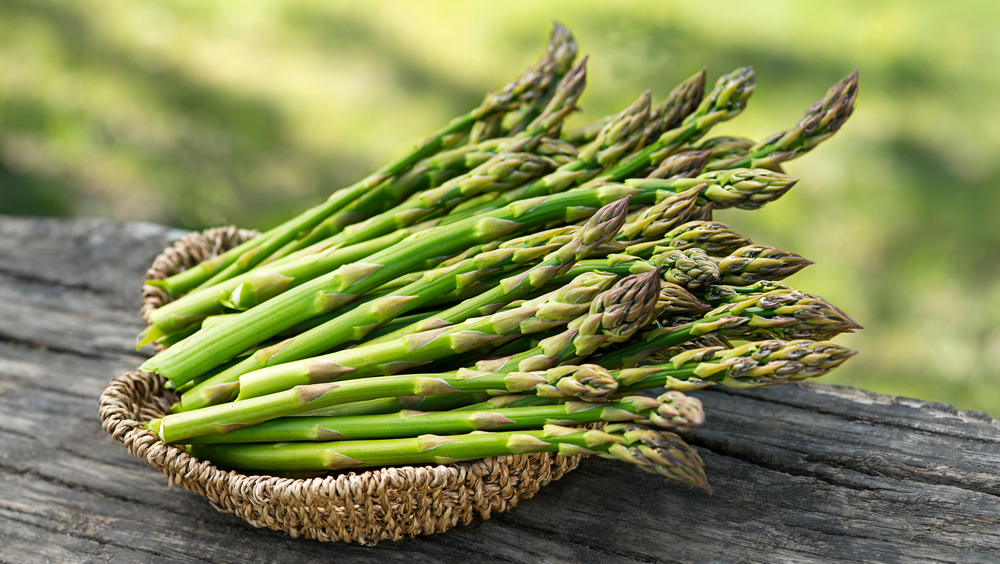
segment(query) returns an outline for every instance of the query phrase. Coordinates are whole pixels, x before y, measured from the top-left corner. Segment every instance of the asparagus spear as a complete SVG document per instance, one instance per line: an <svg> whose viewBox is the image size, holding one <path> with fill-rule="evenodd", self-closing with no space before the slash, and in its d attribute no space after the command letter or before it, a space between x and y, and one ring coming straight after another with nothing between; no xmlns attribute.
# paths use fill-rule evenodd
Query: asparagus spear
<svg viewBox="0 0 1000 564"><path fill-rule="evenodd" d="M851 332L861 327L843 312L822 298L794 290L779 289L762 294L749 294L744 297L734 297L732 302L723 303L699 319L673 327L656 328L640 333L634 341L601 356L598 362L604 366L612 368L635 365L651 355L705 334L716 332L728 337L750 338L758 336L792 339L828 339L845 332Z"/></svg>
<svg viewBox="0 0 1000 564"><path fill-rule="evenodd" d="M566 284L576 277L565 277L572 265L612 238L624 221L628 200L623 199L603 207L580 230L579 235L556 252L548 256L540 263L518 273L495 280L487 279L486 284L490 289L466 298L454 306L421 320L369 341L372 344L383 342L419 331L461 322L476 315L489 314L546 285ZM501 250L517 248L501 244Z"/></svg>
<svg viewBox="0 0 1000 564"><path fill-rule="evenodd" d="M408 410L376 415L329 417L285 417L234 430L224 435L206 435L186 440L190 443L244 443L381 439L418 436L425 434L459 434L478 430L501 431L540 428L546 424L573 425L597 422L631 422L683 433L699 427L704 422L704 412L700 401L677 391L669 391L654 399L647 396L626 396L616 401L599 403L571 400L549 405L496 409L485 411L457 411L433 412Z"/></svg>
<svg viewBox="0 0 1000 564"><path fill-rule="evenodd" d="M697 109L685 118L679 126L665 131L654 141L610 169L606 174L592 180L591 182L604 182L619 181L636 176L649 167L655 167L670 155L675 153L685 144L695 141L716 124L733 118L745 108L746 102L755 88L755 77L751 67L743 67L719 78L711 92L703 98Z"/></svg>
<svg viewBox="0 0 1000 564"><path fill-rule="evenodd" d="M138 337L136 346L141 347L197 323L207 316L222 312L235 291L238 300L240 295L263 301L332 269L354 262L391 246L424 229L420 225L350 246L332 245L323 251L299 257L290 256L284 261L231 278L214 285L195 290L150 312L149 325Z"/></svg>
<svg viewBox="0 0 1000 564"><path fill-rule="evenodd" d="M550 137L532 138L530 148L525 142L525 137L490 139L477 144L464 146L437 154L414 165L412 169L385 182L326 219L310 231L272 254L263 264L328 241L342 241L333 237L349 226L366 221L395 207L416 193L433 189L459 178L465 178L466 183L471 172L501 154L529 147L533 154L550 160L558 166L576 157L576 148L567 143Z"/></svg>
<svg viewBox="0 0 1000 564"><path fill-rule="evenodd" d="M523 76L508 85L506 89L516 92L522 103L505 114L494 113L478 121L473 127L469 135L471 140L483 139L487 137L510 136L522 131L548 103L558 82L571 68L577 52L577 44L568 29L558 23L554 23L548 50L536 66Z"/></svg>
<svg viewBox="0 0 1000 564"><path fill-rule="evenodd" d="M523 264L552 248L541 262L515 278L499 285L491 292L462 304L462 316L444 312L437 317L443 323L429 326L422 325L400 329L378 339L368 340L367 345L384 342L426 329L433 329L448 323L463 321L469 317L493 312L488 309L498 303L508 303L545 283L565 270L579 257L585 256L596 246L613 237L623 221L628 200L622 199L603 207L582 226L574 228L574 236L559 247L546 243L553 238L533 239L528 244L536 246L503 248L480 254L440 271L431 273L374 301L365 303L314 328L271 347L264 348L181 396L183 409L188 410L230 399L236 391L225 386L236 381L240 375L265 367L314 356L353 339L360 339L377 326L401 314L419 307L435 296L486 274L500 263L511 262Z"/></svg>
<svg viewBox="0 0 1000 564"><path fill-rule="evenodd" d="M215 405L192 411L170 414L146 423L146 428L157 433L164 442L179 442L195 437L211 434L224 434L239 428L298 413L348 403L401 396L435 396L465 392L498 393L532 391L545 397L578 398L588 401L598 401L611 395L617 388L617 380L598 366L559 366L547 371L496 373L467 370L451 374L413 374L300 385L286 390L244 400Z"/></svg>
<svg viewBox="0 0 1000 564"><path fill-rule="evenodd" d="M428 330L388 341L374 344L369 343L323 355L272 366L241 375L238 383L223 385L220 389L239 389L238 401L289 388L295 385L327 381L343 378L356 378L377 374L392 374L496 343L506 336L528 334L546 330L565 324L577 317L618 278L613 275L602 273L585 273L557 290L536 300L526 302L523 306L468 320L454 326ZM214 388L208 388L208 393L216 393Z"/></svg>
<svg viewBox="0 0 1000 564"><path fill-rule="evenodd" d="M617 397L657 388L665 388L669 392L691 391L714 385L741 388L766 387L823 376L858 353L834 343L805 340L767 340L747 343L734 348L714 346L683 350L666 357L656 354L647 357L654 364L608 371L618 383ZM492 410L497 405L510 409L548 405L558 400L532 394L512 396L496 396L485 401L470 404L456 409L463 412Z"/></svg>
<svg viewBox="0 0 1000 564"><path fill-rule="evenodd" d="M553 160L534 154L533 150L547 134L557 129L566 115L573 111L585 85L585 67L583 61L563 77L548 107L526 130L501 147L498 154L467 174L449 181L438 187L419 192L400 204L367 220L347 227L324 241L328 244L357 242L387 233L434 215L441 215L454 206L480 193L510 189L545 175L558 165ZM303 246L318 241L328 230L314 231L296 245Z"/></svg>
<svg viewBox="0 0 1000 564"><path fill-rule="evenodd" d="M733 207L741 209L756 209L786 193L797 182L783 174L764 169L731 169L701 174L696 179L708 183L700 195L704 202L710 202L718 209ZM627 185L652 186L667 190L673 189L680 182L651 178L626 180Z"/></svg>
<svg viewBox="0 0 1000 564"><path fill-rule="evenodd" d="M646 176L650 178L659 178L668 179L694 177L701 173L712 154L710 150L693 150L674 154L666 158L654 169Z"/></svg>
<svg viewBox="0 0 1000 564"><path fill-rule="evenodd" d="M204 284L211 284L231 277L252 267L301 233L310 229L331 214L344 207L387 179L399 174L421 159L439 151L450 136L468 131L479 121L511 111L524 103L522 95L537 91L540 84L551 82L551 74L543 70L553 66L552 61L573 59L575 55L575 42L564 26L556 25L541 62L496 94L490 93L478 107L463 115L455 118L437 132L424 139L410 150L349 187L334 192L326 202L316 206L257 237L197 266L163 280L147 282L164 289L175 296Z"/></svg>
<svg viewBox="0 0 1000 564"><path fill-rule="evenodd" d="M677 435L668 431L656 431L636 424L611 424L602 431L584 430L547 424L542 430L528 430L505 432L478 432L460 435L425 435L415 438L307 443L217 445L205 444L192 445L188 448L192 455L209 460L223 467L267 472L284 471L332 470L363 467L422 464L444 464L510 454L527 454L553 451L562 455L593 454L634 464L644 471L658 474L709 491L702 461L695 450L689 446Z"/></svg>
<svg viewBox="0 0 1000 564"><path fill-rule="evenodd" d="M713 125L736 116L741 112L754 87L753 71L748 66L720 78L714 90L707 96L693 113L688 115L691 100L695 97L700 97L701 90L691 87L690 82L704 81L703 73L684 83L665 103L664 115L660 122L673 121L680 115L688 116L678 126L661 133L655 141L644 145L639 143L663 127L662 123L630 134L621 145L641 148L625 159L619 161L604 172L588 174L581 187L591 187L610 182L620 182L638 174L647 168L657 166L686 143L700 137ZM544 184L540 181L520 189L503 194L494 202L485 203L475 210L481 211L520 199L564 189L565 185L561 183ZM623 147L614 146L612 154L620 157L624 152ZM591 144L599 144L606 138L615 137L599 135ZM614 129L617 122L610 122L604 129ZM452 220L462 218L463 214L456 214Z"/></svg>
<svg viewBox="0 0 1000 564"><path fill-rule="evenodd" d="M361 293L370 291L406 272L427 260L455 253L480 242L494 241L552 221L573 221L592 215L598 207L627 196L632 196L631 204L642 205L651 202L662 188L678 181L658 181L666 184L636 187L608 185L559 193L539 198L519 201L493 212L486 213L449 225L436 227L411 236L389 248L287 291L264 303L206 330L182 349L170 348L146 361L140 368L162 374L177 386L292 326L352 302ZM701 193L712 198L726 198L730 189L744 190L755 187L762 192L777 193L767 182L787 187L791 179L768 171L763 184L747 180L744 175L728 175L715 179L723 184L708 184ZM739 185L724 184L739 177Z"/></svg>
<svg viewBox="0 0 1000 564"><path fill-rule="evenodd" d="M374 289L402 274L412 271L426 260L455 253L477 243L491 241L516 234L531 227L558 220L571 221L591 215L598 207L630 195L643 195L643 190L617 185L520 202L491 213L473 217L451 225L434 228L409 237L398 244L285 292L268 301L206 331L182 349L170 348L153 357L142 365L142 369L160 373L178 385L222 363L258 343L306 320L350 303L360 294Z"/></svg>
<svg viewBox="0 0 1000 564"><path fill-rule="evenodd" d="M703 99L707 72L703 69L675 87L662 102L652 109L650 122L646 125L639 146L645 146L654 141L665 131L673 129L681 125L683 119L696 109ZM607 125L615 119L617 115L608 115L584 126L576 132L565 136L566 140L577 146L582 146L594 141Z"/></svg>
<svg viewBox="0 0 1000 564"><path fill-rule="evenodd" d="M668 195L658 202L641 210L629 219L617 238L622 241L635 241L656 239L684 222L695 206L702 191L708 184L702 181L692 185L690 179L684 178L671 183L676 193L664 192Z"/></svg>
<svg viewBox="0 0 1000 564"><path fill-rule="evenodd" d="M488 210L497 209L514 201L558 192L593 177L612 164L622 155L635 147L642 129L649 119L650 94L644 93L607 125L593 142L580 149L575 159L559 167L556 171L519 188L505 192L496 192L473 199L456 208L442 220L444 224L451 223Z"/></svg>
<svg viewBox="0 0 1000 564"><path fill-rule="evenodd" d="M613 372L623 393L633 393L640 390L663 387L673 390L689 391L717 384L735 388L749 388L764 387L794 382L825 375L858 353L834 343L808 340L766 340L746 343L731 349L720 347L709 347L684 351L673 356L669 363L625 369Z"/></svg>
<svg viewBox="0 0 1000 564"><path fill-rule="evenodd" d="M782 162L787 161L802 155L837 132L853 112L854 103L858 93L858 73L856 69L831 87L823 98L810 106L794 128L774 134L749 148L745 156L716 160L707 166L709 170L736 167L752 167L773 168Z"/></svg>
<svg viewBox="0 0 1000 564"><path fill-rule="evenodd" d="M571 322L565 331L541 340L536 347L510 357L485 360L476 363L476 369L496 372L526 370L543 370L560 364L569 363L588 355L601 346L625 341L651 321L657 304L661 302L661 292L664 288L659 282L656 270L624 278L592 304L590 311Z"/></svg>

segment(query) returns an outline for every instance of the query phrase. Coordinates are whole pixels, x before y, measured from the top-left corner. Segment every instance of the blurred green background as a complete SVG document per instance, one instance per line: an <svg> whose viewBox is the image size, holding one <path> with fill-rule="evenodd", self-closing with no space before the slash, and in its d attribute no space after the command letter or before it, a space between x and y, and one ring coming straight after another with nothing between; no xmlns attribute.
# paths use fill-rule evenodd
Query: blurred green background
<svg viewBox="0 0 1000 564"><path fill-rule="evenodd" d="M739 66L754 65L759 86L745 113L716 132L758 138L793 125L804 108L855 67L861 72L861 92L855 116L838 135L785 169L802 181L788 197L762 210L718 215L756 241L791 250L818 262L790 280L796 287L828 297L867 328L840 340L863 354L823 380L1000 414L1000 192L994 179L999 177L1000 5L994 2L843 1L835 3L769 1L548 2L513 0L502 3L445 1L307 2L104 1L0 0L0 214L115 217L196 229L227 223L266 229L364 175L452 117L476 105L487 89L502 86L538 58L554 19L571 27L589 61L589 87L573 125L616 111L648 88L659 100L678 82L704 66L714 78Z"/></svg>

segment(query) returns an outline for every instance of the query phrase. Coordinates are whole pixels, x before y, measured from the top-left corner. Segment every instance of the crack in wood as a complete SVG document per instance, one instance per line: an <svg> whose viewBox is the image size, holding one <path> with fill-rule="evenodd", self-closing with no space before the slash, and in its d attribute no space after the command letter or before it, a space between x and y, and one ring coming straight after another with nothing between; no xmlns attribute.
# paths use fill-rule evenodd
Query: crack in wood
<svg viewBox="0 0 1000 564"><path fill-rule="evenodd" d="M46 278L35 274L11 270L7 268L0 267L0 275L28 285L38 284L62 290L87 292L99 296L117 296L116 292L111 288L95 286L83 283L73 283L57 279Z"/></svg>

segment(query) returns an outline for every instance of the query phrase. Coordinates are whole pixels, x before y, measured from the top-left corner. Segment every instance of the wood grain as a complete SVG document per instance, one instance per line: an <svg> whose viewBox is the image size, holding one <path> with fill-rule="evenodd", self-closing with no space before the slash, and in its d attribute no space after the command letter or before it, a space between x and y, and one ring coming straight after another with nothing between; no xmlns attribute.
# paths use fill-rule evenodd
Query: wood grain
<svg viewBox="0 0 1000 564"><path fill-rule="evenodd" d="M154 225L94 220L63 220L1 217L0 230L0 560L12 562L320 562L335 558L355 562L537 562L868 561L979 562L1000 561L1000 424L983 414L957 411L951 407L820 384L807 384L747 392L713 390L701 392L709 423L689 437L703 454L714 490L712 497L612 462L594 458L510 512L441 534L366 547L291 539L280 533L255 529L236 518L216 512L201 497L167 485L164 477L128 454L100 429L96 401L110 377L135 368L150 351L136 352L140 276L156 253L183 233Z"/></svg>

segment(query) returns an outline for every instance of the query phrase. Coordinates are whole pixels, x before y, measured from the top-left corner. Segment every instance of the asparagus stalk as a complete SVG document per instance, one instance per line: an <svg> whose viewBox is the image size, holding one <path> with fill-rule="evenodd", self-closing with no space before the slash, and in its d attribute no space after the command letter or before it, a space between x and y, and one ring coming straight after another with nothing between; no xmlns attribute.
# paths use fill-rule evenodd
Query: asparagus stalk
<svg viewBox="0 0 1000 564"><path fill-rule="evenodd" d="M555 22L549 44L549 49L536 66L523 76L509 84L506 88L516 93L522 102L519 106L504 114L495 113L478 121L473 127L469 135L471 140L480 140L488 137L511 136L523 130L548 103L558 82L571 68L577 52L577 44L568 29Z"/></svg>
<svg viewBox="0 0 1000 564"><path fill-rule="evenodd" d="M455 253L478 243L493 241L553 221L573 221L593 214L598 207L630 195L643 199L644 190L615 185L519 202L492 213L476 216L455 224L433 228L411 236L390 248L311 280L206 331L182 349L171 348L153 357L142 365L142 369L158 372L179 385L229 359L266 339L310 318L333 310L353 301L360 294L374 289L402 274L412 271L427 260Z"/></svg>
<svg viewBox="0 0 1000 564"><path fill-rule="evenodd" d="M618 162L602 173L592 173L581 179L583 187L591 187L610 182L620 182L638 174L647 168L657 166L687 142L697 139L715 124L734 117L741 112L754 87L753 69L743 68L719 79L715 88L689 116L693 99L701 99L702 89L693 84L703 84L704 78L703 72L690 79L677 88L664 104L658 122L630 134L621 145L641 148L625 159ZM534 183L522 189L503 194L493 203L487 203L476 209L480 211L509 202L566 188L557 182L547 187L539 183ZM687 116L679 125L659 134L656 140L647 144L650 136L661 131L668 123L673 124L679 116ZM622 146L614 146L610 153L620 158L625 153ZM612 135L599 135L591 144L596 145L609 138L616 138ZM613 120L605 128L613 131L617 125ZM462 218L461 213L454 218Z"/></svg>
<svg viewBox="0 0 1000 564"><path fill-rule="evenodd" d="M626 341L640 329L651 321L657 304L662 300L658 273L656 270L624 278L592 304L589 312L572 321L562 333L545 338L530 350L508 357L481 361L476 364L477 369L496 372L526 370L542 370L585 357L601 346Z"/></svg>
<svg viewBox="0 0 1000 564"><path fill-rule="evenodd" d="M786 291L791 292L796 290L792 287L780 281L766 280L762 280L746 286L737 286L733 285L717 284L710 287L702 294L703 298L709 303L717 306L726 303L734 303L742 301L751 297L758 296L768 293L778 291Z"/></svg>
<svg viewBox="0 0 1000 564"><path fill-rule="evenodd" d="M575 42L564 27L557 25L554 29L541 62L496 94L490 93L478 107L463 115L455 118L437 132L424 139L410 150L349 187L336 191L323 203L249 241L197 266L160 281L147 281L175 296L204 284L210 285L247 270L296 237L299 233L309 230L331 214L343 208L386 180L404 171L416 162L439 151L449 137L469 131L479 121L511 111L524 103L520 95L538 90L538 85L552 81L551 74L539 70L552 66L551 61L575 58Z"/></svg>
<svg viewBox="0 0 1000 564"><path fill-rule="evenodd" d="M454 253L478 243L493 241L554 221L573 221L592 215L598 207L627 196L632 196L631 204L643 205L655 200L658 191L679 181L660 181L656 184L633 187L615 184L559 193L539 198L519 201L500 209L449 225L436 227L413 235L391 247L282 293L262 304L206 330L182 349L170 348L146 361L140 368L162 374L177 386L292 326L352 302L359 294L373 290L401 274L412 271L424 261ZM767 171L762 183L747 180L746 175L724 175L716 179L720 184L707 184L701 193L709 197L727 199L728 190L740 190L744 198L750 188L773 194L791 183L790 178ZM735 178L739 179L738 185L725 184ZM780 188L771 188L772 182Z"/></svg>
<svg viewBox="0 0 1000 564"><path fill-rule="evenodd" d="M732 348L717 346L702 347L680 351L668 357L653 354L649 358L654 364L608 371L618 383L617 397L657 388L664 388L669 392L692 391L713 385L720 385L741 389L773 386L822 376L841 365L857 353L835 343L806 340L768 340L748 343ZM531 394L496 396L487 400L457 408L463 412L487 411L499 406L510 409L548 405L558 400Z"/></svg>
<svg viewBox="0 0 1000 564"><path fill-rule="evenodd" d="M639 146L645 146L656 140L663 132L680 126L684 118L693 112L703 100L706 80L706 73L704 68L675 87L662 102L652 109L650 122L646 125ZM565 136L568 141L577 146L582 146L592 142L605 129L608 124L615 119L617 115L609 115L586 125L576 132Z"/></svg>
<svg viewBox="0 0 1000 564"><path fill-rule="evenodd" d="M441 215L454 206L480 193L510 189L547 174L558 165L553 160L534 154L533 150L548 133L558 128L565 116L575 109L575 105L585 86L585 67L582 61L564 77L549 105L530 127L501 148L498 154L467 174L449 181L439 187L419 192L397 206L362 222L345 227L342 231L325 240L328 243L352 243L368 239L414 223L432 215ZM322 233L316 232L303 239L302 245L315 241Z"/></svg>
<svg viewBox="0 0 1000 564"><path fill-rule="evenodd" d="M497 149L507 144L511 136L523 128L502 127L504 118L513 116L515 122L534 116L548 104L562 78L570 71L577 52L576 42L567 28L556 22L546 49L538 63L503 88L499 94L489 93L487 99L496 96L509 96L516 102L509 105L509 110L490 113L475 122L468 133L468 145L428 158L430 166L431 188L441 183L432 178L445 179L458 175L450 171L449 163L457 156L462 159L471 152L490 152L492 157ZM388 209L412 193L415 187L412 182L400 182L398 177L380 184L310 231L306 237L309 242L297 243L295 248L330 237L345 227ZM485 157L470 166L459 167L466 171L485 162ZM566 154L565 148L556 150L555 154ZM553 140L544 140L541 145L551 145ZM548 154L544 147L535 153Z"/></svg>
<svg viewBox="0 0 1000 564"><path fill-rule="evenodd" d="M623 227L617 238L622 241L654 240L684 222L694 208L701 193L708 183L701 182L691 185L691 180L684 178L671 183L671 188L677 190L676 194L665 191L667 195L660 201L637 212Z"/></svg>
<svg viewBox="0 0 1000 564"><path fill-rule="evenodd" d="M649 167L656 167L667 157L677 152L683 145L695 141L716 124L733 118L745 108L746 102L755 89L755 77L751 67L743 67L719 78L711 92L703 98L697 109L685 118L679 126L665 131L654 141L610 169L607 174L592 180L591 182L608 182L619 181L636 176Z"/></svg>
<svg viewBox="0 0 1000 564"><path fill-rule="evenodd" d="M811 150L820 143L836 133L853 112L854 105L858 92L858 73L856 69L831 87L822 99L814 103L807 109L794 128L774 134L749 148L746 155L727 159L719 159L707 166L709 170L736 167L750 167L773 168L779 164L797 157Z"/></svg>
<svg viewBox="0 0 1000 564"><path fill-rule="evenodd" d="M576 276L567 278L565 274L575 263L612 238L623 223L628 206L628 199L623 199L603 207L582 227L576 237L556 252L548 256L539 264L510 276L497 280L487 280L490 289L469 297L454 306L407 326L369 341L370 345L380 343L420 331L462 322L476 315L490 314L516 300L557 280L562 284L570 282ZM516 247L501 245L501 249L511 249Z"/></svg>
<svg viewBox="0 0 1000 564"><path fill-rule="evenodd" d="M381 374L392 374L496 343L506 336L529 334L564 325L578 316L618 278L613 275L587 272L556 291L516 308L468 320L454 326L428 330L388 341L374 344L369 343L319 356L272 366L241 375L238 382L216 388L209 388L209 393L228 388L239 389L238 400L280 391L296 385Z"/></svg>
<svg viewBox="0 0 1000 564"><path fill-rule="evenodd" d="M656 328L640 333L635 341L601 356L598 362L604 366L614 368L625 366L633 366L654 354L705 334L716 332L728 337L751 338L761 336L765 338L802 339L824 340L845 332L851 332L861 327L843 312L822 298L794 290L778 290L757 295L749 294L742 298L734 297L735 301L723 303L699 319L673 327Z"/></svg>
<svg viewBox="0 0 1000 564"><path fill-rule="evenodd" d="M431 190L451 181L460 182L465 185L475 185L479 182L487 183L489 179L481 179L471 173L477 169L489 174L489 169L478 168L500 155L529 148L534 155L551 160L556 167L576 157L576 148L564 142L548 137L532 137L526 135L513 138L490 139L475 145L461 147L440 153L418 163L409 171L383 183L340 211L332 215L310 231L273 254L268 260L276 259L319 243L342 242L348 239L335 237L348 227L360 223L400 205L415 193ZM363 236L355 234L354 240L361 240ZM367 230L373 230L376 226L368 225ZM498 181L489 186L501 185Z"/></svg>
<svg viewBox="0 0 1000 564"><path fill-rule="evenodd" d="M372 239L396 233L408 234L412 231L407 228L424 218L439 206L446 206L451 199L461 197L466 193L479 191L489 186L516 185L531 177L541 174L553 166L550 160L527 153L505 153L492 159L468 175L448 182L438 188L421 193L389 211L363 223L352 226L327 242L353 245ZM273 296L273 292L262 292L249 283L254 280L252 276L234 289L224 301L237 309L248 309L256 305Z"/></svg>
<svg viewBox="0 0 1000 564"><path fill-rule="evenodd" d="M825 375L858 353L834 343L805 340L766 340L746 343L731 349L720 347L709 347L684 351L673 356L668 363L613 371L622 393L633 393L640 390L663 387L680 391L690 391L712 385L722 385L735 388L756 388L795 382Z"/></svg>
<svg viewBox="0 0 1000 564"><path fill-rule="evenodd" d="M523 264L552 248L551 238L536 238L527 243L535 246L502 248L480 254L440 271L429 274L400 289L353 309L303 333L261 350L182 395L183 410L189 410L231 399L237 390L227 385L237 381L241 375L263 368L310 357L331 349L350 340L359 340L376 327L397 316L420 307L435 296L467 283L506 262ZM604 206L582 226L574 228L575 236L545 256L541 262L516 277L498 285L493 291L463 304L459 316L447 311L436 317L441 323L410 325L377 339L369 340L366 344L386 342L422 330L433 329L471 317L473 311L477 315L494 313L497 304L506 304L541 286L564 271L580 257L586 256L596 246L613 237L622 224L629 200L623 199Z"/></svg>
<svg viewBox="0 0 1000 564"><path fill-rule="evenodd" d="M679 153L670 156L663 160L647 177L668 179L694 177L702 172L713 152L707 150L693 150Z"/></svg>
<svg viewBox="0 0 1000 564"><path fill-rule="evenodd" d="M710 202L718 209L733 207L741 209L757 209L765 204L782 196L795 185L796 181L783 174L764 169L731 169L706 173L698 176L697 179L708 183L700 195L704 202ZM658 187L667 190L673 189L680 182L649 178L627 180L625 184Z"/></svg>
<svg viewBox="0 0 1000 564"><path fill-rule="evenodd" d="M214 285L195 290L150 312L149 325L138 337L136 346L140 347L187 328L208 316L224 311L227 305L234 305L231 299L248 300L251 295L255 301L263 301L337 267L354 262L393 245L422 230L421 225L349 246L332 245L323 251L297 258L290 256L287 260L231 278Z"/></svg>
<svg viewBox="0 0 1000 564"><path fill-rule="evenodd" d="M543 429L505 432L478 432L460 435L425 435L415 438L307 443L217 445L203 444L189 446L192 455L209 460L223 467L267 472L284 471L335 470L364 467L421 464L445 464L503 455L555 452L561 455L593 454L634 464L644 471L658 474L709 491L702 461L695 450L689 446L677 435L668 431L658 431L635 424L611 424L603 430L583 430L555 425L546 425Z"/></svg>
<svg viewBox="0 0 1000 564"><path fill-rule="evenodd" d="M559 366L547 371L503 373L491 373L467 370L451 374L414 374L300 385L287 390L244 400L215 405L192 411L170 414L146 423L146 428L157 433L164 442L180 442L195 437L211 434L224 434L239 428L294 414L348 403L401 396L434 396L472 392L502 393L531 391L544 397L577 398L587 401L599 401L610 396L617 388L617 381L599 366Z"/></svg>
<svg viewBox="0 0 1000 564"><path fill-rule="evenodd" d="M593 177L612 164L621 156L634 148L639 139L639 135L649 118L650 97L648 93L644 93L605 127L594 141L578 151L577 158L559 167L556 171L519 188L505 192L496 192L473 199L458 207L442 221L446 224L454 222L488 210L497 209L514 201L555 193Z"/></svg>
<svg viewBox="0 0 1000 564"><path fill-rule="evenodd" d="M432 434L460 434L478 430L501 431L540 428L546 424L575 425L599 422L630 422L682 433L695 429L704 422L704 412L700 401L677 391L669 391L654 399L647 396L626 396L616 401L600 403L570 400L548 405L478 411L457 411L433 412L408 410L376 415L329 417L285 417L234 430L224 435L207 435L187 439L189 443L211 444L384 439Z"/></svg>

